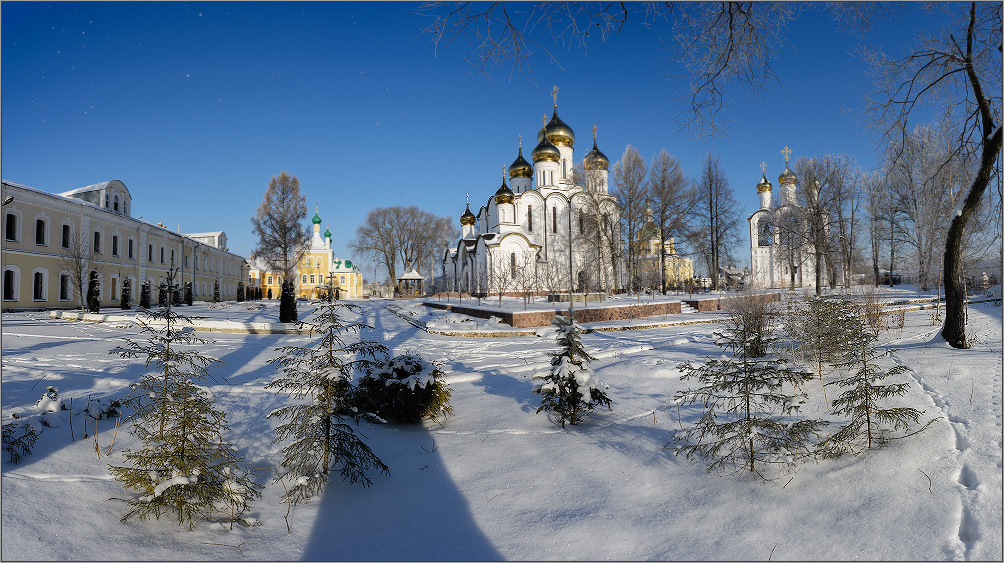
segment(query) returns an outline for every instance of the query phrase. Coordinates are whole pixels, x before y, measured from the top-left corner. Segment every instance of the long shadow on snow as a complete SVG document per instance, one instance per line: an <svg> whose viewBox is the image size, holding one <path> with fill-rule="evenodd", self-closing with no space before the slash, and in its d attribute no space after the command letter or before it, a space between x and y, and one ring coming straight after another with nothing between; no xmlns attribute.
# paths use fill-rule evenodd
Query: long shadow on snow
<svg viewBox="0 0 1004 563"><path fill-rule="evenodd" d="M366 488L342 481L337 468L333 469L324 493L317 499L318 509L311 536L302 553L302 560L499 560L503 558L477 524L467 499L448 473L433 437L423 425L405 426L373 426L365 424L357 427L365 436L364 440L390 469L390 477L371 471L372 486Z"/></svg>
<svg viewBox="0 0 1004 563"><path fill-rule="evenodd" d="M535 413L539 404L539 397L532 394L533 385L532 381L533 373L528 373L519 378L495 369L482 369L483 377L479 380L472 382L472 384L482 386L487 393L513 399L519 404L522 411L529 413ZM463 366L463 364L454 364L458 366ZM469 372L478 370L466 370Z"/></svg>
<svg viewBox="0 0 1004 563"><path fill-rule="evenodd" d="M396 355L405 351L397 349L416 334L421 331L389 311L385 311L381 308L365 309L360 311L364 323L374 328L362 330L360 336L361 340L372 340L378 337L383 338L377 341L386 346L392 355ZM400 323L401 327L390 326L382 320L386 317ZM394 334L390 339L385 338L387 334ZM421 352L419 349L414 351Z"/></svg>

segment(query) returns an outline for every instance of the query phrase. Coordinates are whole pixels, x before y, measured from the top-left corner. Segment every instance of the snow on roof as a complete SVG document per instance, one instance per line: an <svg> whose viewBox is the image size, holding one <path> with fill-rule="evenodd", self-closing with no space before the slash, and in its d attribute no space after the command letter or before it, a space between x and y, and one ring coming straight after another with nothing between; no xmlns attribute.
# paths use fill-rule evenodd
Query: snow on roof
<svg viewBox="0 0 1004 563"><path fill-rule="evenodd" d="M119 180L110 180L64 192L57 194L66 197L71 197L76 194L91 192L107 188L111 183L118 183L120 187L128 193L128 188Z"/></svg>
<svg viewBox="0 0 1004 563"><path fill-rule="evenodd" d="M213 232L191 233L184 235L190 238L194 238L198 237L201 238L212 237L216 236L217 237L223 235L225 231L217 231Z"/></svg>
<svg viewBox="0 0 1004 563"><path fill-rule="evenodd" d="M403 280L408 279L424 279L424 276L418 273L415 269L412 269L406 273L398 278Z"/></svg>

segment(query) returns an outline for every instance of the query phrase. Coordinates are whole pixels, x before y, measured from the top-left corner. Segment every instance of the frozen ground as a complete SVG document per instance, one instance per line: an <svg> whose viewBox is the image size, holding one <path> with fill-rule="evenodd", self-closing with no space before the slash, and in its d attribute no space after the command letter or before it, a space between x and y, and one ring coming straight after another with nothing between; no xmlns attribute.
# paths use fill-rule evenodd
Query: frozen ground
<svg viewBox="0 0 1004 563"><path fill-rule="evenodd" d="M120 522L126 491L109 475L108 462L121 463L123 449L137 446L124 427L113 440L115 420L100 420L84 440L84 415L72 415L66 411L55 413L57 426L44 429L33 454L18 465L2 464L2 560L86 560L453 560L514 559L893 560L1002 558L1001 308L988 303L970 305L970 331L977 343L972 350L954 350L940 342L929 311L907 312L904 326L883 334L879 345L897 348L895 360L913 368L912 386L902 403L925 410L924 420L942 417L926 431L859 456L804 464L792 476L770 482L748 477L722 477L661 449L678 423L676 411L665 410L670 396L685 387L675 367L683 361L722 353L711 341L715 323L585 334L582 340L598 359L594 366L610 390L614 410L593 412L584 425L562 429L535 411L540 397L531 393L531 377L546 368L552 337L466 338L428 334L414 325L442 317L413 301L360 301L362 317L375 328L362 334L400 352L413 351L444 364L453 393L455 415L441 426L431 423L414 427L361 425L368 443L390 468L391 476L372 475L373 486L346 485L335 474L322 497L290 513L288 533L280 485L271 482L280 447L271 443L275 423L264 416L290 399L263 389L277 374L268 363L278 345L308 342L308 335L202 333L216 340L202 350L227 362L213 371L220 383L210 385L233 429L228 438L252 464L264 469L265 494L251 508L261 527L229 529L205 523L192 532L170 520ZM49 384L77 411L89 401L117 396L142 374L143 364L107 354L124 339L140 334L129 322L90 323L50 319L43 313L11 313L2 317L2 414L40 418L37 402ZM202 304L181 312L244 322L266 322L277 315L274 301L264 311L247 311L238 304L211 310ZM817 391L815 410L826 410Z"/></svg>

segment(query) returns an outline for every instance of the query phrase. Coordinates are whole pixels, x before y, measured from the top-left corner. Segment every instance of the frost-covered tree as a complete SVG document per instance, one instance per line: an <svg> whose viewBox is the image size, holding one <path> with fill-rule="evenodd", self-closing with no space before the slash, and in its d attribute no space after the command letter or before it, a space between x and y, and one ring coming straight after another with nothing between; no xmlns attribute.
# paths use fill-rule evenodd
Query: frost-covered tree
<svg viewBox="0 0 1004 563"><path fill-rule="evenodd" d="M551 321L557 332L556 340L561 349L552 353L550 373L533 377L539 381L533 388L533 393L542 395L541 405L536 412L554 412L563 428L566 421L572 425L580 423L597 406L603 405L610 409L611 401L606 394L608 387L601 382L588 364L595 359L587 353L581 341L581 327L569 316L557 316Z"/></svg>
<svg viewBox="0 0 1004 563"><path fill-rule="evenodd" d="M186 282L185 284L184 297L184 301L186 305L191 306L193 305L193 293L192 282Z"/></svg>
<svg viewBox="0 0 1004 563"><path fill-rule="evenodd" d="M180 322L189 320L168 307L146 312L146 321L141 321L143 331L149 336L145 342L127 340L125 344L110 351L126 358L143 358L148 371L132 386L132 392L122 402L136 410L126 420L132 423L130 432L141 441L141 449L124 451L125 464L109 467L115 478L139 494L127 500L130 510L121 520L135 516L144 519L174 513L180 525L186 522L192 530L197 520L218 515L224 520L252 525L254 521L243 517L251 500L260 496L261 485L254 481L255 469L244 466L234 446L222 440L228 429L224 412L215 407L212 392L196 383L211 377L208 367L220 360L202 354L194 347L206 344L208 340L195 337L190 327L179 326ZM154 328L152 321L163 322L163 328ZM173 282L174 270L168 270L168 281Z"/></svg>
<svg viewBox="0 0 1004 563"><path fill-rule="evenodd" d="M365 471L373 468L389 476L389 469L356 434L346 417L358 420L359 413L351 411L352 373L372 362L375 355L386 355L386 348L374 342L353 338L367 324L345 321L340 313L358 308L343 301L327 300L316 310L311 331L321 337L309 347L288 346L277 349L282 355L269 361L281 370L282 376L269 383L265 388L288 394L300 402L274 410L267 416L284 422L276 428L275 443L284 442L282 471L276 479L292 482L282 501L295 505L321 492L326 484L329 471L337 466L343 478L351 483L361 482L365 487L372 483Z"/></svg>
<svg viewBox="0 0 1004 563"><path fill-rule="evenodd" d="M162 280L159 285L158 290L158 307L165 307L168 305L167 282Z"/></svg>
<svg viewBox="0 0 1004 563"><path fill-rule="evenodd" d="M813 377L813 373L795 370L789 360L774 353L773 346L776 342L775 315L762 296L744 296L736 299L732 307L736 312L726 323L726 330L715 332L716 344L727 350L720 358L709 358L700 366L688 361L679 366L683 380L697 380L700 386L676 393L673 404L677 406L681 427L671 436L675 455L684 454L690 462L699 456L708 461L707 471L734 472L748 471L767 479L764 468L790 469L800 455L809 455L813 450L812 441L826 421L799 418L800 405L808 399L798 388ZM692 427L682 427L681 407L695 404L703 406L703 414Z"/></svg>
<svg viewBox="0 0 1004 563"><path fill-rule="evenodd" d="M820 446L824 456L833 457L846 453L861 453L860 442L866 442L869 450L875 442L883 442L889 439L890 429L908 431L910 423L917 423L923 411L908 407L884 407L880 404L885 400L905 394L910 384L906 382L900 383L882 384L883 380L903 374L911 369L899 363L884 370L879 360L891 354L893 350L880 352L869 346L858 352L853 359L842 365L856 370L853 375L826 385L835 385L847 389L834 400L832 406L834 414L847 416L851 419L834 434L826 439Z"/></svg>
<svg viewBox="0 0 1004 563"><path fill-rule="evenodd" d="M245 294L244 285L242 281L238 283L237 287L236 300L237 302L241 302L245 300Z"/></svg>
<svg viewBox="0 0 1004 563"><path fill-rule="evenodd" d="M404 354L362 365L358 377L357 391L353 403L358 411L375 414L382 419L402 423L417 423L424 419L436 421L451 415L453 410L449 403L451 392L445 380L445 375L438 364L423 359L419 354Z"/></svg>
<svg viewBox="0 0 1004 563"><path fill-rule="evenodd" d="M219 280L215 280L213 289L212 302L217 304L220 300L220 293Z"/></svg>

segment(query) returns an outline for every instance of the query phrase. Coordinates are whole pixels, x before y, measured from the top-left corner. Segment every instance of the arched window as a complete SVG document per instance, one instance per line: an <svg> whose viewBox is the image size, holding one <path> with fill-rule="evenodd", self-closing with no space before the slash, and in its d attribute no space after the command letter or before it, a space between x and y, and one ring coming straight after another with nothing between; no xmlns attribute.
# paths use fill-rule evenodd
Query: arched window
<svg viewBox="0 0 1004 563"><path fill-rule="evenodd" d="M533 224L532 209L532 205L527 205L527 219L528 231L533 233Z"/></svg>
<svg viewBox="0 0 1004 563"><path fill-rule="evenodd" d="M118 195L114 195L114 200L113 207L114 211L119 211L119 199Z"/></svg>
<svg viewBox="0 0 1004 563"><path fill-rule="evenodd" d="M62 224L62 236L61 247L65 249L69 249L71 244L72 230L71 226L67 224Z"/></svg>
<svg viewBox="0 0 1004 563"><path fill-rule="evenodd" d="M584 231L584 215L580 212L578 216L578 231L581 235Z"/></svg>
<svg viewBox="0 0 1004 563"><path fill-rule="evenodd" d="M563 179L567 178L567 161L564 159L562 159L562 177Z"/></svg>
<svg viewBox="0 0 1004 563"><path fill-rule="evenodd" d="M118 245L118 237L117 235L113 235L112 240L112 255L114 256L118 256L119 252ZM113 297L114 299L114 294Z"/></svg>
<svg viewBox="0 0 1004 563"><path fill-rule="evenodd" d="M59 299L62 301L69 301L72 297L71 283L71 279L69 274L60 274L59 295Z"/></svg>
<svg viewBox="0 0 1004 563"><path fill-rule="evenodd" d="M33 274L33 300L38 301L45 301L45 275L40 271L35 271Z"/></svg>
<svg viewBox="0 0 1004 563"><path fill-rule="evenodd" d="M306 274L302 275L301 283L303 284L307 284L308 283L308 279Z"/></svg>
<svg viewBox="0 0 1004 563"><path fill-rule="evenodd" d="M316 284L316 278L315 274L310 274L309 279L310 277L310 284Z"/></svg>
<svg viewBox="0 0 1004 563"><path fill-rule="evenodd" d="M109 202L110 199L109 194L106 193L105 198L104 208L108 208L110 207Z"/></svg>
<svg viewBox="0 0 1004 563"><path fill-rule="evenodd" d="M512 279L516 279L516 257L515 253L510 253L510 263L511 275Z"/></svg>
<svg viewBox="0 0 1004 563"><path fill-rule="evenodd" d="M3 301L15 301L19 300L19 287L20 269L16 266L11 265L4 268L3 273Z"/></svg>
<svg viewBox="0 0 1004 563"><path fill-rule="evenodd" d="M111 279L111 299L117 299L117 278L113 277Z"/></svg>
<svg viewBox="0 0 1004 563"><path fill-rule="evenodd" d="M273 277L270 275L266 277L266 285L273 285Z"/></svg>
<svg viewBox="0 0 1004 563"><path fill-rule="evenodd" d="M101 233L95 230L93 238L93 253L101 253Z"/></svg>
<svg viewBox="0 0 1004 563"><path fill-rule="evenodd" d="M307 257L306 263L307 267L313 267L313 258L311 257Z"/></svg>
<svg viewBox="0 0 1004 563"><path fill-rule="evenodd" d="M5 216L5 239L8 241L19 241L19 231L18 227L19 215L9 211Z"/></svg>
<svg viewBox="0 0 1004 563"><path fill-rule="evenodd" d="M36 245L43 246L47 245L47 221L44 219L36 219L35 237L35 241Z"/></svg>
<svg viewBox="0 0 1004 563"><path fill-rule="evenodd" d="M552 230L553 234L558 232L557 227L557 211L556 206L552 206Z"/></svg>
<svg viewBox="0 0 1004 563"><path fill-rule="evenodd" d="M758 225L758 246L764 247L773 245L773 230L768 220L763 220Z"/></svg>

